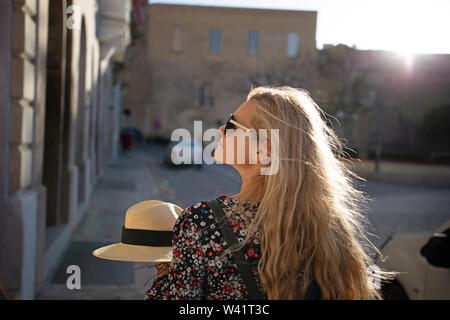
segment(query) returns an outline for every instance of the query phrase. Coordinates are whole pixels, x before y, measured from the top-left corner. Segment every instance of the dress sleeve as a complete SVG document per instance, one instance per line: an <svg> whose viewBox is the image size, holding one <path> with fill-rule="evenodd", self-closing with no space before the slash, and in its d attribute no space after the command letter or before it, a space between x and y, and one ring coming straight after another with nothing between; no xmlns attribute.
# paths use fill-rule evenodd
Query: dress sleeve
<svg viewBox="0 0 450 320"><path fill-rule="evenodd" d="M188 299L193 300L200 300L205 298L205 267L206 265L201 245L199 240L200 234L197 224L193 221L192 217L199 215L197 204L184 210L177 220L174 227L174 233L172 241L173 251L173 257L170 265L168 274L158 278L153 282L152 287L145 293L145 300L184 300Z"/></svg>

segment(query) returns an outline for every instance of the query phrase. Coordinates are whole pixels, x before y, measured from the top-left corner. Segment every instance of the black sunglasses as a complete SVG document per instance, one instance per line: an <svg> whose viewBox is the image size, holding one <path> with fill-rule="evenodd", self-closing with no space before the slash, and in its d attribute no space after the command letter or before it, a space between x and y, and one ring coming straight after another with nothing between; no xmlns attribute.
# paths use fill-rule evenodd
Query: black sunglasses
<svg viewBox="0 0 450 320"><path fill-rule="evenodd" d="M226 123L224 130L225 136L226 134L226 130L229 129L236 129L236 125L237 126L241 128L246 131L250 130L250 129L241 124L236 121L235 121L233 113L232 115L231 113L228 120Z"/></svg>

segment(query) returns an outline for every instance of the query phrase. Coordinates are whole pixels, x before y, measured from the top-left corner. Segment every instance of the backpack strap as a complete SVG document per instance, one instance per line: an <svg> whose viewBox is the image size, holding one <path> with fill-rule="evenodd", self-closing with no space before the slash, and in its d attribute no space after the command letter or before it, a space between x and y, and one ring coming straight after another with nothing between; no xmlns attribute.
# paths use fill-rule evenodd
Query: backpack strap
<svg viewBox="0 0 450 320"><path fill-rule="evenodd" d="M258 287L255 279L250 269L250 264L245 260L244 253L244 249L232 253L233 260L245 284L248 291L250 300L262 300L264 299ZM237 238L222 209L216 198L212 200L205 201L212 211L218 226L221 230L225 240L229 245L230 247L238 242ZM316 300L321 299L321 291L314 277L313 277L309 284L303 300Z"/></svg>
<svg viewBox="0 0 450 320"><path fill-rule="evenodd" d="M314 277L313 278L309 284L304 297L304 300L320 300L321 298L321 292L320 288L317 283Z"/></svg>
<svg viewBox="0 0 450 320"><path fill-rule="evenodd" d="M242 279L244 282L247 289L250 300L264 300L264 299L257 285L257 283L250 269L250 265L245 259L243 248L242 250L236 251L232 253L233 261L238 269ZM221 230L225 240L229 244L229 248L238 242L237 238L222 209L216 198L212 200L205 201L208 205L212 211L216 221Z"/></svg>

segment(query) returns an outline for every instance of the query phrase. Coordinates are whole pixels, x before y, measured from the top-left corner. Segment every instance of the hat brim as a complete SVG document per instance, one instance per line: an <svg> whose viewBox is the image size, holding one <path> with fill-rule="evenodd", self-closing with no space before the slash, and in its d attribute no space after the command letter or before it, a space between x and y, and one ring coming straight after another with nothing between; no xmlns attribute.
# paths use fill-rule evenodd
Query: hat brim
<svg viewBox="0 0 450 320"><path fill-rule="evenodd" d="M173 254L172 256L173 247L154 247L148 246L132 245L121 243L117 243L103 247L102 247L93 251L93 255L99 258L116 261L139 262L159 263L166 262L171 262Z"/></svg>

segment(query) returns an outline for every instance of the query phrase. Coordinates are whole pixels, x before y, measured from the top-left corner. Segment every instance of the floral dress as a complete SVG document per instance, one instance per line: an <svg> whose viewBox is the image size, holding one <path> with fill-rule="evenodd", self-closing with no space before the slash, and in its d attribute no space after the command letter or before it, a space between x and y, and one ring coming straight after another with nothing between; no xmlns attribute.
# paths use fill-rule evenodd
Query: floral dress
<svg viewBox="0 0 450 320"><path fill-rule="evenodd" d="M206 203L202 201L184 210L175 223L172 243L173 249L173 257L167 274L156 279L145 295L145 299L176 300L188 299L207 300L248 299L248 292L242 279L232 260L230 253L224 254L223 259L218 259L229 246L217 226L212 211ZM248 224L254 217L259 206L259 202L247 200L241 202L237 199L233 199L223 194L217 198L229 222L233 228L239 242L243 242L245 238ZM257 266L260 256L259 240L261 235L259 228L254 236L244 245L245 257L249 264L261 293L263 290L262 283L257 273ZM267 296L263 293L263 297L267 300Z"/></svg>

